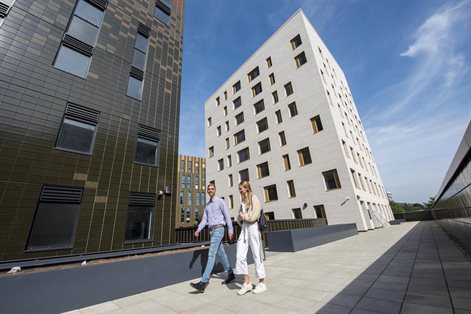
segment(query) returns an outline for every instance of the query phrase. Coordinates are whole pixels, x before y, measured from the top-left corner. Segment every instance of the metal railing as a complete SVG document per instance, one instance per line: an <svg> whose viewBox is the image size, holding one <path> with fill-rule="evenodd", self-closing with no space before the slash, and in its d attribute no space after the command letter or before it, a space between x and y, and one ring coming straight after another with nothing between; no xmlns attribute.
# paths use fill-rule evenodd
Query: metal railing
<svg viewBox="0 0 471 314"><path fill-rule="evenodd" d="M268 228L267 232L268 232L297 229L314 227L318 227L327 226L326 218L318 218L314 219L288 219L272 220L268 220ZM193 226L189 227L183 227L175 229L176 236L175 239L176 243L186 243L205 242L210 240L209 235L209 230L206 228L202 230L198 238L193 235L198 226ZM234 239L237 239L240 234L240 227L237 222L233 222L234 232ZM223 239L224 242L228 242L227 231ZM265 242L266 239L266 235L262 233L262 237Z"/></svg>

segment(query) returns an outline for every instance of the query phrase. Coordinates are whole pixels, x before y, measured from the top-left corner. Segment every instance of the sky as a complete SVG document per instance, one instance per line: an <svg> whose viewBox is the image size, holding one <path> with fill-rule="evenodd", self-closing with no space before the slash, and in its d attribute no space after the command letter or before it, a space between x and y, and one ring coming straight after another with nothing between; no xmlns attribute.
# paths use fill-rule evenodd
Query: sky
<svg viewBox="0 0 471 314"><path fill-rule="evenodd" d="M345 74L385 188L396 202L424 202L436 195L471 118L471 0L451 1L439 0L185 0L183 63L180 126L179 154L205 157L205 131L204 102L233 73L298 9L302 9L342 69Z"/></svg>

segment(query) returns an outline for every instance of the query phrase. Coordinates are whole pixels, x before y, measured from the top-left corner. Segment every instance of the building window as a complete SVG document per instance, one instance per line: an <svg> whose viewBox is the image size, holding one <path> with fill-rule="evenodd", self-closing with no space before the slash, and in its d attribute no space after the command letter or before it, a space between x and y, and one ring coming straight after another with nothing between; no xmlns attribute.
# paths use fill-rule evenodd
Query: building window
<svg viewBox="0 0 471 314"><path fill-rule="evenodd" d="M264 163L257 165L257 170L259 180L261 178L262 178L266 177L270 175L269 170L268 162L264 162Z"/></svg>
<svg viewBox="0 0 471 314"><path fill-rule="evenodd" d="M235 208L234 207L233 195L229 195L229 208L231 209Z"/></svg>
<svg viewBox="0 0 471 314"><path fill-rule="evenodd" d="M229 121L226 121L225 124L225 130L226 132L229 131L230 127L229 126Z"/></svg>
<svg viewBox="0 0 471 314"><path fill-rule="evenodd" d="M140 241L151 240L152 236L153 216L155 204L155 194L137 193L129 192L129 203L127 213L127 217L125 235L125 241L133 241L131 242Z"/></svg>
<svg viewBox="0 0 471 314"><path fill-rule="evenodd" d="M227 116L228 112L227 110L227 106L224 106L223 111L224 116Z"/></svg>
<svg viewBox="0 0 471 314"><path fill-rule="evenodd" d="M274 73L271 73L269 76L270 81L271 85L274 85L275 83L275 78Z"/></svg>
<svg viewBox="0 0 471 314"><path fill-rule="evenodd" d="M218 97L216 97L216 106L219 106L220 104L220 98Z"/></svg>
<svg viewBox="0 0 471 314"><path fill-rule="evenodd" d="M232 187L233 185L233 176L234 175L230 174L228 176L228 187Z"/></svg>
<svg viewBox="0 0 471 314"><path fill-rule="evenodd" d="M253 105L254 107L254 113L257 114L263 111L265 108L263 99L259 101Z"/></svg>
<svg viewBox="0 0 471 314"><path fill-rule="evenodd" d="M328 171L322 173L324 180L326 188L326 190L330 190L337 189L341 188L341 186L337 172L336 168L332 170Z"/></svg>
<svg viewBox="0 0 471 314"><path fill-rule="evenodd" d="M248 76L248 80L249 82L253 80L257 77L258 77L260 73L259 70L258 65L257 67L253 69L253 70L249 72L247 76Z"/></svg>
<svg viewBox="0 0 471 314"><path fill-rule="evenodd" d="M199 222L199 209L197 206L194 210L194 216L195 222ZM198 207L200 203L198 200ZM199 201L199 198L198 199Z"/></svg>
<svg viewBox="0 0 471 314"><path fill-rule="evenodd" d="M303 52L301 53L295 57L295 60L297 68L298 68L305 64L307 61L305 54L305 52Z"/></svg>
<svg viewBox="0 0 471 314"><path fill-rule="evenodd" d="M209 158L210 158L214 156L214 146L210 146L212 147L209 147L208 152L208 154Z"/></svg>
<svg viewBox="0 0 471 314"><path fill-rule="evenodd" d="M233 102L234 108L234 110L238 108L242 105L241 101L241 97L236 98Z"/></svg>
<svg viewBox="0 0 471 314"><path fill-rule="evenodd" d="M248 169L244 169L244 170L239 171L239 176L240 182L244 181L248 181L250 180L249 176L249 172Z"/></svg>
<svg viewBox="0 0 471 314"><path fill-rule="evenodd" d="M82 200L83 188L51 186L43 186L30 232L26 250L29 251L59 249L72 249L75 241L75 234L79 216L80 206Z"/></svg>
<svg viewBox="0 0 471 314"><path fill-rule="evenodd" d="M82 78L86 78L89 68L93 49L96 43L102 23L104 14L108 1L102 1L93 3L82 0L78 1L66 32L54 61L54 67Z"/></svg>
<svg viewBox="0 0 471 314"><path fill-rule="evenodd" d="M268 129L268 123L267 118L264 118L256 122L258 131L258 133L260 133Z"/></svg>
<svg viewBox="0 0 471 314"><path fill-rule="evenodd" d="M192 205L192 192L190 191L188 191L188 194L187 205L190 206Z"/></svg>
<svg viewBox="0 0 471 314"><path fill-rule="evenodd" d="M304 166L312 163L309 147L306 147L297 151L298 155L299 164L300 166Z"/></svg>
<svg viewBox="0 0 471 314"><path fill-rule="evenodd" d="M234 94L241 89L241 84L239 80L238 82L236 82L233 86L233 94Z"/></svg>
<svg viewBox="0 0 471 314"><path fill-rule="evenodd" d="M297 107L295 102L293 102L289 104L288 107L290 113L290 117L293 117L297 115L298 114Z"/></svg>
<svg viewBox="0 0 471 314"><path fill-rule="evenodd" d="M69 103L66 108L61 126L57 138L55 145L57 149L81 153L90 154L92 153L94 143L96 135L96 130L100 113L97 111L92 109Z"/></svg>
<svg viewBox="0 0 471 314"><path fill-rule="evenodd" d="M291 169L290 159L288 154L284 155L283 156L283 162L284 170L287 171Z"/></svg>
<svg viewBox="0 0 471 314"><path fill-rule="evenodd" d="M259 83L252 87L252 96L254 97L262 92L262 85L260 81Z"/></svg>
<svg viewBox="0 0 471 314"><path fill-rule="evenodd" d="M140 100L142 99L142 91L145 68L147 57L147 53L148 49L150 28L140 23L136 37L131 68L130 74L128 82L128 86L126 95L135 99Z"/></svg>
<svg viewBox="0 0 471 314"><path fill-rule="evenodd" d="M265 189L264 190L265 202L269 202L278 200L276 185L271 185L263 188Z"/></svg>
<svg viewBox="0 0 471 314"><path fill-rule="evenodd" d="M227 157L227 167L231 167L232 165L232 159L230 155L228 156Z"/></svg>
<svg viewBox="0 0 471 314"><path fill-rule="evenodd" d="M247 147L237 152L238 158L238 162L241 163L250 159L250 157L249 148Z"/></svg>
<svg viewBox="0 0 471 314"><path fill-rule="evenodd" d="M221 126L217 126L217 136L220 136L221 134Z"/></svg>
<svg viewBox="0 0 471 314"><path fill-rule="evenodd" d="M160 143L160 130L149 127L143 125L139 125L137 140L135 159L135 162L138 163L147 165L158 166L160 154L159 155Z"/></svg>
<svg viewBox="0 0 471 314"><path fill-rule="evenodd" d="M224 170L224 161L223 159L219 159L218 162L218 171L220 171Z"/></svg>
<svg viewBox="0 0 471 314"><path fill-rule="evenodd" d="M186 178L187 185L187 189L190 190L191 188L191 175L187 175L187 180Z"/></svg>
<svg viewBox="0 0 471 314"><path fill-rule="evenodd" d="M288 180L290 181L287 181L288 194L289 198L293 198L296 197L296 193L295 189L294 182L293 180Z"/></svg>
<svg viewBox="0 0 471 314"><path fill-rule="evenodd" d="M180 172L184 173L185 171L185 160L180 160Z"/></svg>
<svg viewBox="0 0 471 314"><path fill-rule="evenodd" d="M272 94L273 104L275 104L279 102L278 94L277 91L274 91Z"/></svg>
<svg viewBox="0 0 471 314"><path fill-rule="evenodd" d="M227 100L228 98L227 91L224 91L224 100Z"/></svg>
<svg viewBox="0 0 471 314"><path fill-rule="evenodd" d="M188 208L186 210L186 223L189 223L191 219L191 210L192 209ZM190 206L191 206L191 204L187 204Z"/></svg>
<svg viewBox="0 0 471 314"><path fill-rule="evenodd" d="M322 205L314 205L314 208L316 213L316 217L319 218L325 218L325 219L327 218L326 215L324 207L324 205L320 204Z"/></svg>
<svg viewBox="0 0 471 314"><path fill-rule="evenodd" d="M319 115L316 116L310 119L311 120L311 124L313 132L313 134L317 133L323 130L323 128L321 120Z"/></svg>
<svg viewBox="0 0 471 314"><path fill-rule="evenodd" d="M183 175L181 177L181 188L183 191L186 187L186 177L187 176Z"/></svg>
<svg viewBox="0 0 471 314"><path fill-rule="evenodd" d="M192 162L190 159L188 162L188 172L190 172L191 174L192 170Z"/></svg>
<svg viewBox="0 0 471 314"><path fill-rule="evenodd" d="M303 217L302 218L302 213L301 208L294 208L293 210L292 208L293 218L296 219L302 219Z"/></svg>
<svg viewBox="0 0 471 314"><path fill-rule="evenodd" d="M282 131L278 133L279 136L280 146L285 146L287 143L285 133L286 132Z"/></svg>
<svg viewBox="0 0 471 314"><path fill-rule="evenodd" d="M246 131L242 130L240 131L235 134L234 135L234 145L236 145L244 141L245 141L245 132Z"/></svg>
<svg viewBox="0 0 471 314"><path fill-rule="evenodd" d="M291 82L288 83L284 85L286 96L288 96L292 94L293 94L293 90Z"/></svg>
<svg viewBox="0 0 471 314"><path fill-rule="evenodd" d="M172 1L170 0L156 0L155 4L156 6L154 10L154 16L163 23L168 26L170 25L170 18L172 6Z"/></svg>
<svg viewBox="0 0 471 314"><path fill-rule="evenodd" d="M282 117L281 110L277 110L275 113L277 122L279 125L282 121Z"/></svg>
<svg viewBox="0 0 471 314"><path fill-rule="evenodd" d="M208 117L207 121L207 125L209 128L212 124L212 118L210 117Z"/></svg>
<svg viewBox="0 0 471 314"><path fill-rule="evenodd" d="M260 154L263 154L270 151L271 150L269 138L267 138L263 140L259 142L258 141L259 150Z"/></svg>
<svg viewBox="0 0 471 314"><path fill-rule="evenodd" d="M235 117L235 125L237 126L241 124L243 121L244 123L244 113L242 112L238 114Z"/></svg>
<svg viewBox="0 0 471 314"><path fill-rule="evenodd" d="M229 138L226 138L225 141L225 148L226 150L230 148L230 142Z"/></svg>
<svg viewBox="0 0 471 314"><path fill-rule="evenodd" d="M297 35L292 39L291 40L291 45L293 50L300 46L302 43L300 35L299 34Z"/></svg>
<svg viewBox="0 0 471 314"><path fill-rule="evenodd" d="M184 223L185 221L185 210L182 206L180 216L181 216L180 219L181 223Z"/></svg>
<svg viewBox="0 0 471 314"><path fill-rule="evenodd" d="M272 62L271 57L268 57L266 60L267 66L268 68L272 67Z"/></svg>
<svg viewBox="0 0 471 314"><path fill-rule="evenodd" d="M183 205L184 199L184 192L182 191L180 191L179 196L179 201L180 199L179 204L182 205Z"/></svg>

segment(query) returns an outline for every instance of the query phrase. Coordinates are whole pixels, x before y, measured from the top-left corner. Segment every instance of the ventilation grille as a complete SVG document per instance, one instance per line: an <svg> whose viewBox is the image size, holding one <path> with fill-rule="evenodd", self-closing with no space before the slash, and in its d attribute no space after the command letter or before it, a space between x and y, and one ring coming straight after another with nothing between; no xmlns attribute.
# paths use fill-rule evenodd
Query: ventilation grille
<svg viewBox="0 0 471 314"><path fill-rule="evenodd" d="M156 6L159 8L168 15L172 14L171 13L171 11L170 7L169 7L162 2L158 0L156 0Z"/></svg>
<svg viewBox="0 0 471 314"><path fill-rule="evenodd" d="M138 69L134 67L131 67L130 76L131 76L137 79L142 81L143 79L144 72L143 71Z"/></svg>
<svg viewBox="0 0 471 314"><path fill-rule="evenodd" d="M146 37L149 37L151 29L145 25L141 23L139 23L138 30L138 32Z"/></svg>
<svg viewBox="0 0 471 314"><path fill-rule="evenodd" d="M82 199L83 190L80 188L61 187L53 186L44 186L41 193L40 200L41 202L56 203L80 204Z"/></svg>
<svg viewBox="0 0 471 314"><path fill-rule="evenodd" d="M9 6L1 2L0 3L0 17L5 18L7 14L9 9Z"/></svg>
<svg viewBox="0 0 471 314"><path fill-rule="evenodd" d="M108 2L108 0L86 0L86 1L95 6L101 10L103 11L107 8Z"/></svg>
<svg viewBox="0 0 471 314"><path fill-rule="evenodd" d="M155 206L155 195L146 193L131 192L129 195L129 205L140 206Z"/></svg>
<svg viewBox="0 0 471 314"><path fill-rule="evenodd" d="M92 109L69 103L66 108L65 115L69 117L73 117L86 122L91 122L97 125L100 113L100 112Z"/></svg>
<svg viewBox="0 0 471 314"><path fill-rule="evenodd" d="M139 125L138 134L139 136L153 140L161 141L160 140L161 130L153 128L143 125Z"/></svg>
<svg viewBox="0 0 471 314"><path fill-rule="evenodd" d="M66 34L63 41L63 45L75 50L89 57L92 56L93 52L93 47L89 45L82 42L83 41L78 40L71 36L70 35Z"/></svg>

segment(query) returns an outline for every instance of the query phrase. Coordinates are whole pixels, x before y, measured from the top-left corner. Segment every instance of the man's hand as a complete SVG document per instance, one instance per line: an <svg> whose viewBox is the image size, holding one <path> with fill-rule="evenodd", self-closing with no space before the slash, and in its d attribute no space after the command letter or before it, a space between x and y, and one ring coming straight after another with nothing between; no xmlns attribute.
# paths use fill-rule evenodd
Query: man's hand
<svg viewBox="0 0 471 314"><path fill-rule="evenodd" d="M233 238L233 233L228 233L229 240L230 242Z"/></svg>
<svg viewBox="0 0 471 314"><path fill-rule="evenodd" d="M194 234L195 237L199 237L200 233L200 231L196 230Z"/></svg>

